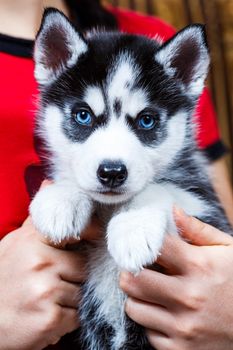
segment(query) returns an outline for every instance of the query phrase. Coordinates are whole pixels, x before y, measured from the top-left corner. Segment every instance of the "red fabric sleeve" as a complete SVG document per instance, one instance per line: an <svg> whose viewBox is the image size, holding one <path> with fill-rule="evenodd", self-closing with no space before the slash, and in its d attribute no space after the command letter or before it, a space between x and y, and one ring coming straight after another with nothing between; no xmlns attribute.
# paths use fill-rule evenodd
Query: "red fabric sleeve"
<svg viewBox="0 0 233 350"><path fill-rule="evenodd" d="M40 161L34 149L33 131L34 127L35 95L37 93L36 84L33 75L33 63L31 59L27 59L0 53L1 78L0 93L0 98L1 102L0 107L1 124L0 131L0 162L1 166L0 177L0 191L1 195L0 208L0 237L20 226L27 215L27 210L29 202L29 197L26 189L25 178L25 171L28 166Z"/></svg>

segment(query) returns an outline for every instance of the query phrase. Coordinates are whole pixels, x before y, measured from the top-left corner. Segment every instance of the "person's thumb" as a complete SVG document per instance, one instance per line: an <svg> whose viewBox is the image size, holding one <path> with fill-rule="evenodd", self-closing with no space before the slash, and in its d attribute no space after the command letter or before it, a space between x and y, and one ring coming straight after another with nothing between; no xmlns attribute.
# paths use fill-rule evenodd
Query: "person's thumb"
<svg viewBox="0 0 233 350"><path fill-rule="evenodd" d="M208 224L202 222L194 217L187 215L182 209L175 207L174 210L174 218L180 235L186 240L193 244L201 246L222 245L233 245L233 238L226 233L219 230Z"/></svg>

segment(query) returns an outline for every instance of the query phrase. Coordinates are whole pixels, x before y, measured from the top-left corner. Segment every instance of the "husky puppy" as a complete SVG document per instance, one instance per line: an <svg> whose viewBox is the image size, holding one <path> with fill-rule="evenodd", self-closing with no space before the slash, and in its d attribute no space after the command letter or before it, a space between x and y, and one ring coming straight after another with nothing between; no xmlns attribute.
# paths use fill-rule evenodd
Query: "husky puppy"
<svg viewBox="0 0 233 350"><path fill-rule="evenodd" d="M32 201L30 210L35 226L55 243L73 237L78 238L88 223L92 214L96 211L106 227L102 240L89 250L88 279L83 288L83 299L80 309L81 325L81 348L87 350L130 350L151 349L142 329L126 317L124 310L125 295L118 287L119 272L123 269L137 274L145 266L153 264L160 251L166 232L177 233L172 213L174 203L188 213L227 232L231 230L212 188L206 170L206 161L197 149L193 134L193 112L204 85L209 63L209 55L202 25L190 25L164 44L141 36L117 33L96 32L90 33L85 37L75 29L67 18L57 10L47 8L35 44L35 75L40 87L41 95L40 112L38 118L39 131L46 143L50 156L53 184L41 190Z"/></svg>

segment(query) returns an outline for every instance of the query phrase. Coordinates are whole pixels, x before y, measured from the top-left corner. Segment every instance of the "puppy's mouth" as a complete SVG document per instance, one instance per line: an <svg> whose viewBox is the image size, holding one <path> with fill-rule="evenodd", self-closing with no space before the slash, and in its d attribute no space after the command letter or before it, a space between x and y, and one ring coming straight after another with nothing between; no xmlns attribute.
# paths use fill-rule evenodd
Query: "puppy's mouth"
<svg viewBox="0 0 233 350"><path fill-rule="evenodd" d="M111 204L117 203L124 202L128 200L131 196L129 192L125 190L115 189L99 189L101 190L97 190L89 192L92 198L98 202L105 203L113 203Z"/></svg>
<svg viewBox="0 0 233 350"><path fill-rule="evenodd" d="M109 190L105 191L96 191L95 193L97 194L109 196L115 196L122 195L126 193L126 191L120 191Z"/></svg>

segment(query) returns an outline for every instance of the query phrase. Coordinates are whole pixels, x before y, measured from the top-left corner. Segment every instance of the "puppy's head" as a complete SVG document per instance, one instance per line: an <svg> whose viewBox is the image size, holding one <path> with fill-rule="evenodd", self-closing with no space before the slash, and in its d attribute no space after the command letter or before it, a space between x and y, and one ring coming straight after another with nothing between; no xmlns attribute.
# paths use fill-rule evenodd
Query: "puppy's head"
<svg viewBox="0 0 233 350"><path fill-rule="evenodd" d="M202 25L192 25L179 32L174 38L162 45L154 40L139 36L116 33L94 32L83 37L61 12L49 8L45 13L35 46L35 75L41 89L41 129L48 145L53 154L56 175L73 181L95 200L106 203L114 203L127 200L140 191L149 183L160 178L168 166L182 149L190 136L190 128L188 121L203 87L208 68L209 58Z"/></svg>

